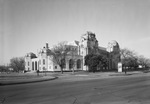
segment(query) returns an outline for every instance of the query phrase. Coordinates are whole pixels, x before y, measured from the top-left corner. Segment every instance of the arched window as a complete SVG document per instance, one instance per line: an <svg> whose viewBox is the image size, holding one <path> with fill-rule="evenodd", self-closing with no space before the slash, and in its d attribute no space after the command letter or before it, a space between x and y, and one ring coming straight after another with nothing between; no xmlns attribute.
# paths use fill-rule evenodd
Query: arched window
<svg viewBox="0 0 150 104"><path fill-rule="evenodd" d="M41 60L39 60L39 66L41 64Z"/></svg>
<svg viewBox="0 0 150 104"><path fill-rule="evenodd" d="M45 65L45 59L43 59L43 65Z"/></svg>

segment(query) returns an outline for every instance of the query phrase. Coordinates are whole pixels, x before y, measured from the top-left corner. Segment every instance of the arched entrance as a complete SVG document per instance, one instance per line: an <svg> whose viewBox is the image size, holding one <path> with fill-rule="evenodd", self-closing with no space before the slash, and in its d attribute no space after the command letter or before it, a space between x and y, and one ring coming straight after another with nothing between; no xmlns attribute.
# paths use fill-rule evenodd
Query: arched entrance
<svg viewBox="0 0 150 104"><path fill-rule="evenodd" d="M71 70L73 67L73 59L70 59L69 62L69 69Z"/></svg>
<svg viewBox="0 0 150 104"><path fill-rule="evenodd" d="M62 68L65 69L66 67L66 60L65 59L61 59Z"/></svg>
<svg viewBox="0 0 150 104"><path fill-rule="evenodd" d="M37 70L37 61L35 61L35 70Z"/></svg>
<svg viewBox="0 0 150 104"><path fill-rule="evenodd" d="M34 62L32 62L32 70L34 70Z"/></svg>
<svg viewBox="0 0 150 104"><path fill-rule="evenodd" d="M77 69L80 69L81 67L81 60L79 58L77 61Z"/></svg>

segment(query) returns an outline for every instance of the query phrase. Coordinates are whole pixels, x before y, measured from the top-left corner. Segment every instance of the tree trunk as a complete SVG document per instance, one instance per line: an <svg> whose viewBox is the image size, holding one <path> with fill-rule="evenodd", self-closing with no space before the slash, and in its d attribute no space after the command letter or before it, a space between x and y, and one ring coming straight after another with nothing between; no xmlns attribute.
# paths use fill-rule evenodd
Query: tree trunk
<svg viewBox="0 0 150 104"><path fill-rule="evenodd" d="M72 74L74 74L74 68L73 66Z"/></svg>
<svg viewBox="0 0 150 104"><path fill-rule="evenodd" d="M127 72L127 70L125 66L125 75Z"/></svg>
<svg viewBox="0 0 150 104"><path fill-rule="evenodd" d="M63 74L63 68L61 66L61 74Z"/></svg>

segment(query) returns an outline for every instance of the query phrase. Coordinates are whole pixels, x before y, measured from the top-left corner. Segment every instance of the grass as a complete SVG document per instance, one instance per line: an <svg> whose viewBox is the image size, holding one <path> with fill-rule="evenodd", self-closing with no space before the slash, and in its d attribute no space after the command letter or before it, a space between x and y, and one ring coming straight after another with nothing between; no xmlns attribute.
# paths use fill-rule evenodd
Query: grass
<svg viewBox="0 0 150 104"><path fill-rule="evenodd" d="M40 74L38 77L36 73L27 74L29 73L16 73L12 72L14 73L0 73L0 80L4 80L15 79L25 79L34 78L41 77L44 76Z"/></svg>

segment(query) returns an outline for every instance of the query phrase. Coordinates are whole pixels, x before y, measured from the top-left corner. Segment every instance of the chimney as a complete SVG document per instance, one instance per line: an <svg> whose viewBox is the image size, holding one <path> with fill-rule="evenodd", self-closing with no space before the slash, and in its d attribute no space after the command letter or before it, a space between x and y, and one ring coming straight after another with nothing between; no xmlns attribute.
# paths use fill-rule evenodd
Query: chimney
<svg viewBox="0 0 150 104"><path fill-rule="evenodd" d="M50 48L48 47L48 43L46 43L46 49Z"/></svg>

